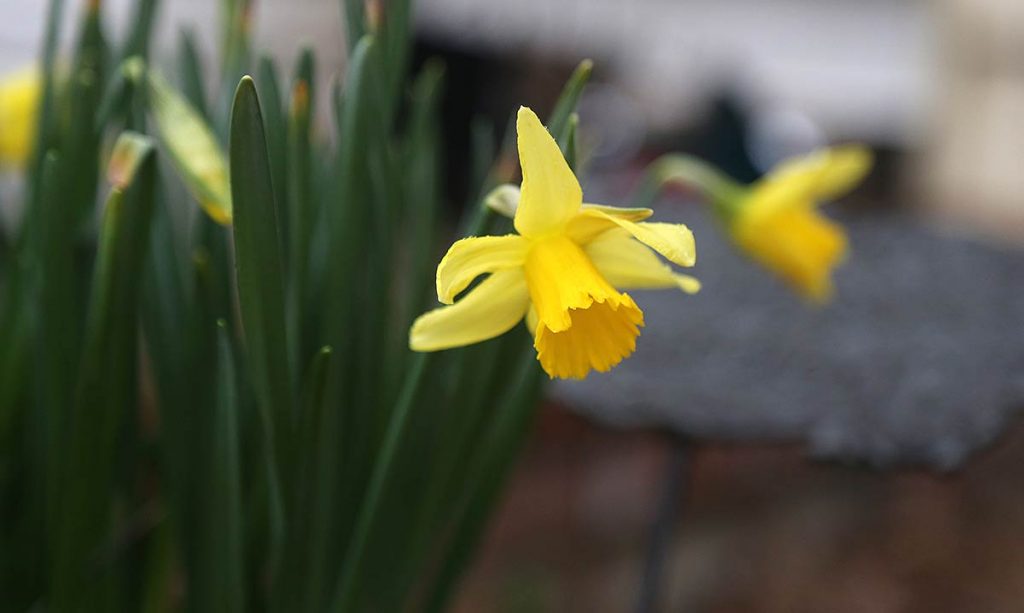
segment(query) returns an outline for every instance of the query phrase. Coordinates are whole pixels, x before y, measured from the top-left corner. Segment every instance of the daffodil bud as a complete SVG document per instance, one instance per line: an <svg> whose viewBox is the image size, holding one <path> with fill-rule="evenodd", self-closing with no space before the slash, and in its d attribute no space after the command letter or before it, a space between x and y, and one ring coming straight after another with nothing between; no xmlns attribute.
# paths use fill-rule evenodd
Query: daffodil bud
<svg viewBox="0 0 1024 613"><path fill-rule="evenodd" d="M107 168L107 179L114 188L124 190L130 185L142 161L154 146L152 139L136 132L127 131L121 134L115 142Z"/></svg>
<svg viewBox="0 0 1024 613"><path fill-rule="evenodd" d="M484 205L496 213L509 218L514 218L521 196L520 187L510 184L502 184L490 191L484 198Z"/></svg>
<svg viewBox="0 0 1024 613"><path fill-rule="evenodd" d="M141 58L131 58L125 62L124 71L134 79L146 82L148 89L150 106L161 141L174 167L179 173L189 191L213 220L223 225L230 225L232 221L232 205L226 155L213 132L199 113L191 104L158 75L148 70Z"/></svg>

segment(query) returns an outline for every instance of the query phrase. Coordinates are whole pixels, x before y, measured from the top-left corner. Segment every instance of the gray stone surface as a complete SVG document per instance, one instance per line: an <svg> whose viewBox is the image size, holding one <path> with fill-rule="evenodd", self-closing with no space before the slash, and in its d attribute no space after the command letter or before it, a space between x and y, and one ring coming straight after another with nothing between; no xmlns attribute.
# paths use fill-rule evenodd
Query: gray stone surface
<svg viewBox="0 0 1024 613"><path fill-rule="evenodd" d="M584 382L559 382L551 387L554 398L600 420L625 426L666 425L700 438L736 440L804 439L813 455L882 464L911 463L946 469L957 466L972 452L992 441L1024 403L1024 254L940 235L905 218L872 214L844 220L850 232L853 255L837 273L837 299L824 309L806 306L758 268L737 256L712 224L695 210L661 208L657 217L687 222L697 235L699 276L705 289L693 298L669 292L634 292L647 321L635 355L609 374L593 375Z"/></svg>

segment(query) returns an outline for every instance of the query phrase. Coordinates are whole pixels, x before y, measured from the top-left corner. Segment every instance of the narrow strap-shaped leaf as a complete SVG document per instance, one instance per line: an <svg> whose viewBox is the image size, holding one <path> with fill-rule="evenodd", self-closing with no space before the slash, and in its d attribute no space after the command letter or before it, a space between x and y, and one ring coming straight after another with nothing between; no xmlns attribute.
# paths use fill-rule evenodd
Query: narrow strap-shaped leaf
<svg viewBox="0 0 1024 613"><path fill-rule="evenodd" d="M413 586L413 597L420 597L431 588L432 575L425 570L435 568L443 559L451 515L456 509L456 504L466 492L465 476L472 470L467 461L480 438L483 426L494 419L492 408L496 398L493 381L507 378L509 370L502 359L509 350L522 347L522 330L518 329L500 338L457 350L450 355L448 373L452 376L449 391L444 400L436 403L443 411L431 406L430 416L420 419L436 426L432 431L423 426L415 430L417 438L424 439L416 449L430 449L430 463L424 466L422 480L430 484L409 516L412 527L403 559L395 564L395 576L402 577L402 571Z"/></svg>
<svg viewBox="0 0 1024 613"><path fill-rule="evenodd" d="M559 146L570 168L574 173L578 173L578 160L577 133L579 121L578 113L574 112L570 114L566 127L558 141Z"/></svg>
<svg viewBox="0 0 1024 613"><path fill-rule="evenodd" d="M63 19L65 0L50 0L48 10L42 52L42 89L35 133L35 140L30 169L30 182L31 192L27 200L31 204L23 225L29 223L32 210L41 195L42 166L44 157L50 149L56 145L55 127L57 120L55 111L56 101L56 58L60 32L60 25Z"/></svg>
<svg viewBox="0 0 1024 613"><path fill-rule="evenodd" d="M547 127L550 133L557 139L561 138L568 125L570 115L574 112L584 89L591 75L593 67L593 62L586 58L576 68L566 83L547 121Z"/></svg>
<svg viewBox="0 0 1024 613"><path fill-rule="evenodd" d="M344 485L343 493L338 496L338 530L342 535L348 530L366 473L354 459L365 456L356 449L368 445L367 437L355 434L361 430L350 422L359 419L365 421L375 416L361 415L354 408L355 389L360 383L355 375L360 362L368 358L358 354L359 340L368 324L352 325L358 320L357 309L366 307L356 290L368 258L367 249L369 238L371 189L367 169L367 152L371 149L369 129L374 101L370 82L373 78L375 39L367 35L356 47L346 72L344 104L340 110L339 139L335 173L336 194L325 211L330 239L327 246L325 281L326 306L324 323L328 342L336 351L336 359L332 361L328 395L342 413L338 421L339 445L344 458L339 486Z"/></svg>
<svg viewBox="0 0 1024 613"><path fill-rule="evenodd" d="M315 62L313 51L307 47L300 55L292 88L287 123L287 203L289 241L288 246L288 307L289 331L291 343L290 360L294 371L298 370L300 359L307 354L313 343L307 306L310 298L310 255L316 209L314 199L314 167L312 157L311 130L315 96L313 85Z"/></svg>
<svg viewBox="0 0 1024 613"><path fill-rule="evenodd" d="M230 150L230 169L232 192L238 203L234 232L235 241L236 275L242 319L255 382L263 403L272 409L275 418L290 415L291 387L286 355L284 315L284 287L280 236L260 105L252 78L244 77L239 84L232 115Z"/></svg>
<svg viewBox="0 0 1024 613"><path fill-rule="evenodd" d="M124 47L121 53L121 59L137 55L146 59L148 56L153 24L160 0L139 0L135 5L135 10L131 22L132 26Z"/></svg>
<svg viewBox="0 0 1024 613"><path fill-rule="evenodd" d="M272 465L269 485L271 516L271 547L280 547L283 528L282 503L276 456L281 432L285 432L292 422L292 398L284 304L284 283L277 215L261 111L255 86L251 78L243 77L238 86L232 111L230 143L230 170L232 194L235 203L234 240L236 275L240 312L245 335L249 369L266 430L267 453Z"/></svg>
<svg viewBox="0 0 1024 613"><path fill-rule="evenodd" d="M69 390L74 386L76 334L57 340L56 336L79 322L62 317L73 309L74 303L66 298L73 288L57 286L72 263L70 245L53 244L51 232L60 212L59 158L53 151L44 157L41 185L47 187L40 196L33 236L25 241L25 256L12 259L5 280L0 321L0 512L6 517L4 530L0 532L0 590L6 604L14 609L26 609L44 588L47 558L50 551L52 522L47 512L57 491L56 483L62 449L57 434L63 431L69 411ZM49 304L44 301L59 294L65 299L62 305ZM44 345L44 339L55 342L53 349Z"/></svg>
<svg viewBox="0 0 1024 613"><path fill-rule="evenodd" d="M355 48L367 33L367 8L365 0L341 0L345 26L347 50L350 57L354 54Z"/></svg>
<svg viewBox="0 0 1024 613"><path fill-rule="evenodd" d="M67 101L69 117L67 130L62 134L61 153L63 161L65 198L77 208L78 221L85 221L94 212L99 175L101 127L96 124L96 116L102 100L106 81L107 45L102 29L99 3L90 3L83 18L74 63L67 88Z"/></svg>
<svg viewBox="0 0 1024 613"><path fill-rule="evenodd" d="M186 262L179 254L183 250L177 244L172 221L168 194L162 189L155 205L152 236L145 264L141 302L142 330L149 363L154 379L157 408L160 421L160 448L162 467L163 498L169 510L171 527L164 530L168 548L173 543L177 555L185 558L186 574L190 567L195 532L191 527L191 517L196 513L189 502L194 490L190 485L204 473L191 468L196 459L192 432L200 421L196 415L210 414L208 371L209 350L202 353L203 359L197 359L193 340L197 327L189 317L191 304L185 280Z"/></svg>
<svg viewBox="0 0 1024 613"><path fill-rule="evenodd" d="M25 409L24 397L29 388L27 374L30 370L32 353L29 343L32 336L32 317L31 286L28 270L16 262L10 271L4 287L4 293L0 301L0 341L0 425L0 450L9 450L8 444L16 431L15 427L18 415Z"/></svg>
<svg viewBox="0 0 1024 613"><path fill-rule="evenodd" d="M201 444L209 444L206 464L202 468L200 494L195 503L202 505L199 551L203 570L192 575L200 584L193 586L195 599L190 603L195 610L237 613L244 611L244 565L242 537L243 518L242 507L238 403L234 362L225 322L221 320L218 325L216 396L211 417L202 421L204 430Z"/></svg>
<svg viewBox="0 0 1024 613"><path fill-rule="evenodd" d="M398 314L400 338L389 346L388 363L400 368L408 362L408 344L406 331L416 314L433 302L430 290L434 276L432 270L436 263L437 218L441 203L441 187L439 180L442 170L441 157L439 104L445 67L439 62L431 61L423 69L415 82L405 166L407 178L402 221L410 248L408 256L409 280L407 294Z"/></svg>
<svg viewBox="0 0 1024 613"><path fill-rule="evenodd" d="M251 41L254 0L221 0L221 19L222 35L220 39L221 47L221 57L220 84L217 119L218 133L226 134L229 127L229 113L232 107L234 94L238 80L250 70L251 60Z"/></svg>
<svg viewBox="0 0 1024 613"><path fill-rule="evenodd" d="M173 601L178 583L177 568L175 564L174 530L169 522L163 522L157 528L150 541L151 545L146 553L144 576L142 581L139 607L140 613L161 613L165 611L167 603Z"/></svg>
<svg viewBox="0 0 1024 613"><path fill-rule="evenodd" d="M391 245L384 233L393 231L388 225L400 186L391 169L383 118L387 102L380 92L382 75L377 40L369 36L361 38L352 53L346 76L345 103L339 110L339 149L336 175L337 193L326 212L330 233L327 279L327 337L337 351L328 384L330 405L338 408L327 415L319 443L323 465L342 467L324 472L320 479L322 499L310 521L315 537L310 539L312 566L305 594L309 597L306 610L321 611L334 586L354 516L359 512L378 437L377 424L387 412L359 410L377 403L380 358L384 317L389 283L380 283L390 269L378 251ZM361 21L351 20L348 24L362 26ZM374 267L379 273L367 272Z"/></svg>
<svg viewBox="0 0 1024 613"><path fill-rule="evenodd" d="M209 495L209 465L212 457L211 416L216 413L222 368L218 365L218 338L221 332L217 325L222 309L221 286L227 283L228 276L215 264L213 255L200 245L193 256L191 286L193 297L184 322L179 328L185 364L176 370L184 377L179 386L162 392L161 422L167 460L166 475L174 519L180 532L178 541L187 582L191 586L189 604L196 604L195 611L214 610L220 587L208 579L221 580L220 569L208 570L209 563L219 560L218 553L209 552L210 547L220 545L206 528L208 522L206 500ZM223 230L206 217L200 216L208 229ZM172 355L160 355L159 359L169 359Z"/></svg>
<svg viewBox="0 0 1024 613"><path fill-rule="evenodd" d="M332 603L329 610L338 613L353 611L357 601L357 593L370 536L374 531L386 487L393 478L396 457L409 422L409 416L415 404L417 394L423 382L431 354L421 353L415 356L409 370L375 463L366 492L361 504L357 519L336 586Z"/></svg>
<svg viewBox="0 0 1024 613"><path fill-rule="evenodd" d="M144 128L140 125L132 125L138 118L132 117L133 104L139 99L135 92L141 85L135 77L128 65L123 63L113 75L105 90L96 114L96 128L101 131L113 121L118 118L123 118L125 122L125 129L133 130Z"/></svg>
<svg viewBox="0 0 1024 613"><path fill-rule="evenodd" d="M474 122L471 135L472 173L473 178L471 185L477 188L476 192L470 192L468 203L461 217L459 226L461 236L479 235L492 217L492 211L485 203L485 198L495 185L510 181L514 172L508 168L512 163L509 157L515 149L515 115L511 114L500 148L496 143L493 132L482 120Z"/></svg>
<svg viewBox="0 0 1024 613"><path fill-rule="evenodd" d="M410 295L412 310L417 310L424 305L425 288L417 283L430 284L433 275L429 274L436 231L436 217L440 204L440 186L438 182L442 169L440 162L440 110L439 106L445 68L440 63L430 62L424 68L414 86L414 103L410 131L408 174L409 188L407 199L407 223L413 234L411 277L416 285Z"/></svg>
<svg viewBox="0 0 1024 613"><path fill-rule="evenodd" d="M307 367L302 388L302 402L291 454L293 460L290 473L289 506L293 515L303 520L289 523L284 552L281 576L274 589L277 611L322 611L324 569L321 556L315 553L330 545L326 541L326 527L333 519L330 512L333 489L324 485L336 479L336 442L327 425L329 416L326 395L326 384L332 352L331 347L322 347Z"/></svg>
<svg viewBox="0 0 1024 613"><path fill-rule="evenodd" d="M521 448L540 399L543 377L530 348L522 353L518 373L505 393L505 401L496 406L495 416L479 439L477 449L465 463L471 467L470 473L462 484L463 499L450 516L449 528L453 537L436 575L431 582L432 590L424 603L423 610L432 613L443 611L464 569L471 559L505 483L510 466Z"/></svg>
<svg viewBox="0 0 1024 613"><path fill-rule="evenodd" d="M379 15L369 14L368 19L371 23L376 22L376 29L370 31L381 38L382 51L379 57L384 73L381 81L382 99L382 116L386 125L391 125L394 121L401 97L402 89L407 80L410 45L412 8L410 0L393 0L385 3L373 3L368 7L380 14L384 6L384 12Z"/></svg>
<svg viewBox="0 0 1024 613"><path fill-rule="evenodd" d="M312 613L322 613L330 596L331 582L335 578L337 560L341 559L343 552L338 552L339 518L339 459L341 455L336 434L340 429L340 414L329 395L331 368L329 364L323 364L328 376L323 390L322 409L319 423L320 429L312 443L315 447L315 469L310 513L306 520L308 535L298 534L297 538L308 537L299 543L302 559L298 562L307 564L308 572L299 578L303 581L297 594L300 599L296 610ZM337 354L332 354L331 361L337 358Z"/></svg>
<svg viewBox="0 0 1024 613"><path fill-rule="evenodd" d="M274 190L274 199L278 209L277 217L282 248L283 264L288 265L289 219L288 214L286 149L287 127L281 87L275 62L270 56L261 56L258 63L256 83L263 117Z"/></svg>
<svg viewBox="0 0 1024 613"><path fill-rule="evenodd" d="M149 234L156 170L152 143L138 151L141 161L124 189L114 187L107 202L100 238L100 249L93 280L81 363L69 427L74 436L69 437L63 461L59 515L55 528L56 540L50 607L55 610L102 610L111 607L108 570L97 566L97 551L108 536L118 434L126 418L134 415L137 395L136 367L139 276Z"/></svg>
<svg viewBox="0 0 1024 613"><path fill-rule="evenodd" d="M178 48L177 61L183 96L189 102L199 115L209 121L209 112L202 67L194 33L188 29L183 29L180 35Z"/></svg>
<svg viewBox="0 0 1024 613"><path fill-rule="evenodd" d="M43 190L39 205L36 234L33 244L38 250L38 271L35 308L38 313L36 336L36 366L38 403L35 418L45 423L46 456L44 460L46 495L50 526L55 524L54 518L59 511L59 475L66 446L66 440L80 353L81 333L78 298L75 289L75 272L73 247L74 209L68 205L60 192L58 158L52 152L45 159L43 169Z"/></svg>
<svg viewBox="0 0 1024 613"><path fill-rule="evenodd" d="M497 152L497 145L493 126L482 116L478 115L473 118L470 127L470 142L469 189L468 193L469 201L467 208L474 208L483 201L484 195L491 191L490 178L490 170L494 163Z"/></svg>

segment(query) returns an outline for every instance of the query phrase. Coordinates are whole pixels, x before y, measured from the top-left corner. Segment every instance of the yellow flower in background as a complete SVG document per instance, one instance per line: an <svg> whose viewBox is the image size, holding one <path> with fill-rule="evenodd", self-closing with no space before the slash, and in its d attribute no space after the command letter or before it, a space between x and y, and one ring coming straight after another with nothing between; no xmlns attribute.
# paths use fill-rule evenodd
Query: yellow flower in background
<svg viewBox="0 0 1024 613"><path fill-rule="evenodd" d="M845 258L847 251L847 236L842 228L819 213L816 207L820 202L840 197L855 187L870 170L872 159L870 151L857 145L822 150L785 162L752 186L737 201L726 207L725 219L735 242L751 257L778 275L800 294L813 302L822 303L828 300L832 293L831 271Z"/></svg>
<svg viewBox="0 0 1024 613"><path fill-rule="evenodd" d="M685 225L642 222L653 214L650 209L630 209L583 204L581 187L554 140L532 110L521 106L517 119L518 150L523 174L521 197L512 186L505 187L505 213L513 213L517 234L465 238L453 244L437 269L437 295L444 305L417 318L410 331L410 347L417 351L432 351L472 344L501 335L526 317L542 367L551 377L583 379L592 369L607 371L633 352L644 313L622 289L676 287L692 294L700 288L696 279L676 273L653 252L680 266L693 266L696 257L693 235ZM482 274L490 275L458 301L454 299Z"/></svg>
<svg viewBox="0 0 1024 613"><path fill-rule="evenodd" d="M27 68L0 79L0 166L22 166L30 155L36 128L38 104L41 92L41 76L36 68Z"/></svg>

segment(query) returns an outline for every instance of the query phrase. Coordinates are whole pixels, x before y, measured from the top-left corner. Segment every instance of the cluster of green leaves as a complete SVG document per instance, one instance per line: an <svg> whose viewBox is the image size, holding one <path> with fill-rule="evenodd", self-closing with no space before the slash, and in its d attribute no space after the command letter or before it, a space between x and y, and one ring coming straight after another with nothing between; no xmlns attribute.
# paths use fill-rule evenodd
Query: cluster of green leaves
<svg viewBox="0 0 1024 613"><path fill-rule="evenodd" d="M250 0L225 0L220 90L209 93L193 38L181 37L177 87L163 83L145 67L156 1L139 0L132 30L120 48L108 46L99 2L87 3L69 68L57 71L56 42L65 2L51 0L42 67L44 82L34 157L29 161L20 225L3 229L0 275L0 610L107 611L343 611L442 610L470 558L537 404L543 377L523 329L469 348L436 354L409 353L406 337L412 319L431 304L433 268L443 243L439 103L444 70L436 62L425 65L409 84L410 1L396 0L368 20L363 1L344 1L350 56L345 78L332 92L333 134L315 130L314 53L304 51L285 91L272 58L253 60L249 37ZM478 204L515 151L510 138L497 148L487 126L475 129L472 177L477 191L462 233L501 232L508 226ZM229 196L192 175L179 150L202 142L205 129L228 156ZM576 101L590 71L586 63L572 77L548 124L573 161ZM166 108L185 120L160 122Z"/></svg>

